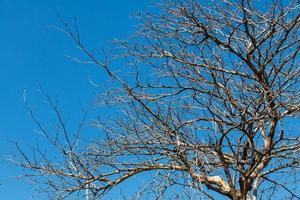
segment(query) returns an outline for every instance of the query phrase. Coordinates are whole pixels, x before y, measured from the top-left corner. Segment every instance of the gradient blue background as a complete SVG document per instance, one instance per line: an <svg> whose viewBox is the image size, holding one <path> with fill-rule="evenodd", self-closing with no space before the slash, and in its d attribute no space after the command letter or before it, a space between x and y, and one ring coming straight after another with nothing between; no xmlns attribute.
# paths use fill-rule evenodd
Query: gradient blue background
<svg viewBox="0 0 300 200"><path fill-rule="evenodd" d="M33 188L28 184L19 182L15 178L22 173L7 162L14 150L10 140L19 142L23 144L34 144L37 137L34 131L36 127L28 115L23 99L24 89L31 107L39 112L41 117L47 118L48 109L38 91L39 83L51 95L59 95L65 112L76 118L81 116L80 107L88 105L97 93L97 89L89 82L90 78L101 83L101 72L92 66L80 64L70 60L67 56L76 56L80 54L71 41L63 34L48 27L53 25L60 26L61 24L56 14L55 9L69 22L75 15L78 19L82 39L89 47L110 48L111 42L114 38L126 39L134 30L134 20L129 18L134 12L146 10L149 3L145 0L59 0L0 0L0 89L1 93L0 104L0 179L0 189L1 199L22 200L30 199L33 194ZM43 197L35 197L32 199L40 199Z"/></svg>

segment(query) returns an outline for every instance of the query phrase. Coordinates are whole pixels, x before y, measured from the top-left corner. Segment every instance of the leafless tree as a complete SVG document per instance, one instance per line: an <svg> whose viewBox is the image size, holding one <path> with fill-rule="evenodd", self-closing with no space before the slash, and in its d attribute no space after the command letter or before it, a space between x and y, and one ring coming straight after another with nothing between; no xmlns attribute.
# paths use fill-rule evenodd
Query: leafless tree
<svg viewBox="0 0 300 200"><path fill-rule="evenodd" d="M102 134L87 144L79 134L82 123L76 134L69 133L58 107L50 98L48 100L58 119L58 127L57 134L52 134L32 113L32 117L44 135L56 149L58 153L56 159L50 158L38 147L31 156L18 146L20 165L29 170L30 178L36 177L36 181L44 183L44 189L51 191L54 199L61 199L76 195L80 199L98 199L123 182L132 181L144 175L146 183L139 189L132 199L220 199L225 198L237 200L260 199L300 199L297 187L299 176L299 131L287 128L297 122L300 109L299 72L300 28L300 4L298 0L217 0L201 1L191 0L173 1L160 2L153 12L137 14L142 23L135 34L127 41L116 41L117 48L103 58L87 48L82 42L77 28L65 23L61 30L71 37L76 44L89 60L76 59L80 61L96 65L106 73L111 82L111 86L97 98L97 104L112 105L112 110L115 114L108 120L94 120L88 124L100 129Z"/></svg>

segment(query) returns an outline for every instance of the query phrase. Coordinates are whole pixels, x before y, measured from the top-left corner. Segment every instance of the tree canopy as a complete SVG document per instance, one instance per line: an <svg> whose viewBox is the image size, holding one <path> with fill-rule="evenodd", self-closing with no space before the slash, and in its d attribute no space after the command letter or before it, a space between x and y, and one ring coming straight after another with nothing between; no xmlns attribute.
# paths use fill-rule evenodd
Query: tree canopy
<svg viewBox="0 0 300 200"><path fill-rule="evenodd" d="M193 0L166 0L159 3L154 11L137 15L141 22L135 34L128 41L115 40L116 48L99 56L84 45L75 24L74 30L69 23L63 23L61 30L71 38L91 63L99 67L112 82L95 102L109 106L113 105L117 111L111 120L94 120L91 125L100 129L101 135L86 146L81 146L81 138L85 135L80 132L84 120L75 134L70 133L56 104L49 97L48 101L57 116L58 128L57 132L45 129L32 111L31 115L39 129L56 150L59 159L51 161L43 151L37 149L32 157L19 148L19 164L28 170L28 175L36 181L43 184L54 199L61 199L76 196L80 199L97 199L109 194L111 189L126 181L130 182L132 178L148 173L151 177L146 185L140 188L132 199L219 199L224 198L237 200L282 198L293 199L300 199L297 183L299 179L299 133L286 131L286 125L297 122L300 108L299 73L299 47L300 5L299 1L210 0L205 2Z"/></svg>

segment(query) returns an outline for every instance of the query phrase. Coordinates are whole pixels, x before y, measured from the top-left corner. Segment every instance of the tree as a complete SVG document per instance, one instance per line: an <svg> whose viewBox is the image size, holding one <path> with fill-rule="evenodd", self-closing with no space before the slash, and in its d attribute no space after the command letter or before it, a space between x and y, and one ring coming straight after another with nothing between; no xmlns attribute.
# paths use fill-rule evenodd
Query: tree
<svg viewBox="0 0 300 200"><path fill-rule="evenodd" d="M104 71L113 82L107 93L102 94L98 102L108 105L117 104L115 110L118 115L111 120L98 120L91 123L101 130L102 136L90 142L87 146L81 145L80 128L76 134L70 134L56 104L48 97L50 105L56 114L60 128L57 135L52 135L32 113L32 117L41 131L57 150L60 159L53 160L40 150L35 151L34 156L28 156L18 145L20 165L39 178L35 180L44 183L55 199L61 199L77 193L78 198L96 199L101 197L114 187L141 174L150 174L149 181L142 191L136 193L136 198L146 199L148 190L149 199L197 199L201 196L207 199L216 199L227 198L237 200L281 198L300 199L299 192L296 191L299 178L299 133L287 130L287 126L297 121L300 109L299 73L299 49L300 5L298 0L280 1L228 0L216 1L161 1L155 12L138 15L143 24L129 41L116 41L118 48L100 59L82 43L77 27L74 32L68 23L64 23L64 29L59 29L69 35L90 61Z"/></svg>

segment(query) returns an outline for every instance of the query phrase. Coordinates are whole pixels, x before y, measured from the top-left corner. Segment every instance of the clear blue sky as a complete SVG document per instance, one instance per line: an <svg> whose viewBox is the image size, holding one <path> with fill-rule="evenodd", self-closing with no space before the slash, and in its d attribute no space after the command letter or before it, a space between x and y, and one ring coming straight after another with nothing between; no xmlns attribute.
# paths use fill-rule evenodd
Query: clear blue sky
<svg viewBox="0 0 300 200"><path fill-rule="evenodd" d="M149 0L0 0L0 88L1 94L0 103L0 185L0 199L19 200L28 200L33 194L32 186L16 181L15 177L23 173L5 162L14 151L9 141L15 141L25 144L34 144L38 135L33 131L36 127L28 115L26 106L23 101L23 94L25 89L29 101L34 110L36 110L43 119L47 119L49 110L38 91L38 84L42 85L45 90L52 96L59 95L65 112L74 118L80 118L80 107L89 105L98 90L89 82L89 78L101 83L105 80L104 74L92 66L80 64L70 60L67 56L77 56L81 53L65 35L48 26L61 26L60 22L56 14L55 9L69 22L75 15L78 19L81 36L85 44L92 48L110 48L111 40L118 38L125 39L133 32L135 23L129 16L136 11L142 11L148 8ZM297 123L289 125L290 130L297 130ZM39 196L32 199L41 199Z"/></svg>
<svg viewBox="0 0 300 200"><path fill-rule="evenodd" d="M145 0L39 0L0 0L0 73L0 88L1 92L0 105L0 145L0 159L0 187L1 199L22 200L30 199L32 192L32 188L15 180L14 177L20 175L19 171L3 162L13 151L9 140L17 141L26 144L34 143L36 136L33 130L35 126L29 117L23 101L23 90L27 91L27 97L33 108L45 115L48 111L37 89L40 83L50 95L59 95L65 110L72 116L79 117L80 105L86 106L90 103L97 89L89 83L89 77L100 82L101 73L92 67L70 61L67 56L77 56L79 52L71 41L64 35L50 28L51 25L60 25L59 21L54 8L58 10L65 19L71 20L75 15L78 19L82 37L88 47L108 48L112 39L119 38L124 39L133 31L134 21L128 17L135 12L145 10L150 3Z"/></svg>

